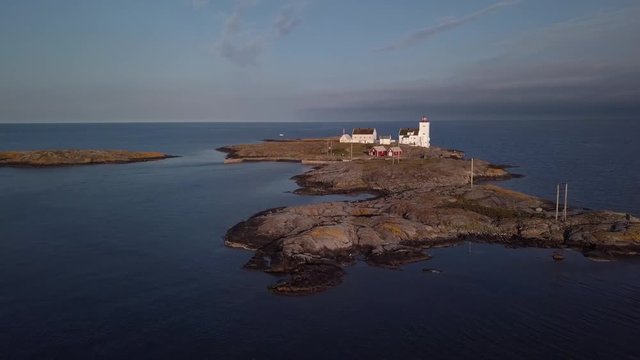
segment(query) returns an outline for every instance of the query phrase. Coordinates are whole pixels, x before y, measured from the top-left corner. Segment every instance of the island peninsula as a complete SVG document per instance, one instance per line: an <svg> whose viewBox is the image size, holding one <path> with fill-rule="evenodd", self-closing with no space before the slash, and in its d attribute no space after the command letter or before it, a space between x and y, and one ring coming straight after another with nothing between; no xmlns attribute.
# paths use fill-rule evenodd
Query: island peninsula
<svg viewBox="0 0 640 360"><path fill-rule="evenodd" d="M46 150L24 151L6 151L0 152L0 166L23 167L46 167L80 165L110 164L140 162L165 159L175 157L159 152L141 152L122 150L80 150L72 149L70 150Z"/></svg>
<svg viewBox="0 0 640 360"><path fill-rule="evenodd" d="M640 220L628 214L615 212L568 208L566 220L556 218L555 203L487 183L487 180L502 180L512 177L504 168L475 158L473 174L476 180L485 180L473 187L470 183L470 162L462 152L434 147L424 148L401 146L402 156L399 161L393 157L377 158L369 156L370 145L337 143L336 139L270 140L256 144L236 145L217 149L227 153L227 162L258 161L295 161L317 164L310 170L293 178L301 188L296 191L302 194L336 194L368 192L376 195L367 200L334 202L270 209L254 215L229 229L225 236L225 245L256 251L245 267L286 276L269 288L277 294L307 294L322 291L340 283L344 273L343 267L361 259L372 265L395 268L403 264L429 259L426 249L467 241L502 244L515 247L572 248L581 251L587 256L609 257L623 255L637 255L640 251Z"/></svg>

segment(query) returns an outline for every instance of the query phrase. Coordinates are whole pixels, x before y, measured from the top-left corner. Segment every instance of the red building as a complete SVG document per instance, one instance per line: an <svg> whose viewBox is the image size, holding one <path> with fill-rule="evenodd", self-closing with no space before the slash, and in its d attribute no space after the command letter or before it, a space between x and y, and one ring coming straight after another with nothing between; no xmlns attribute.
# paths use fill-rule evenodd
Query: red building
<svg viewBox="0 0 640 360"><path fill-rule="evenodd" d="M388 156L393 157L391 156L395 157L402 156L402 150L400 147L394 146L396 147L392 147L387 151Z"/></svg>
<svg viewBox="0 0 640 360"><path fill-rule="evenodd" d="M373 146L369 151L369 155L375 157L385 157L387 154L387 149L383 146Z"/></svg>

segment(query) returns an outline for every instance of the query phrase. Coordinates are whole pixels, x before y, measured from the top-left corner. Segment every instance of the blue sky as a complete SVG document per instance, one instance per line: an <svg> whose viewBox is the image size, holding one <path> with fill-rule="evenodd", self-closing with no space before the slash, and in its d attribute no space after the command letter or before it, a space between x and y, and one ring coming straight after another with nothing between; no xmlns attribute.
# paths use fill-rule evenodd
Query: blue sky
<svg viewBox="0 0 640 360"><path fill-rule="evenodd" d="M519 0L432 1L328 0L109 0L1 0L0 11L0 122L167 121L269 121L406 120L425 113L436 119L500 119L635 118L640 112L640 5L635 1L611 0Z"/></svg>

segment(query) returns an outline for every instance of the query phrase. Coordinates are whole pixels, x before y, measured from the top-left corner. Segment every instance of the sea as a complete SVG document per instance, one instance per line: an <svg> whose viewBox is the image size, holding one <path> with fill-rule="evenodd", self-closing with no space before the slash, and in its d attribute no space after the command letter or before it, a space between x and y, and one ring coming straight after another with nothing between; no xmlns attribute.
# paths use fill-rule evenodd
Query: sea
<svg viewBox="0 0 640 360"><path fill-rule="evenodd" d="M354 201L367 196L304 196L293 194L297 186L290 178L309 169L297 163L263 163L223 164L225 155L214 149L226 145L257 142L269 138L294 138L338 135L352 127L375 126L380 134L397 134L398 128L416 125L411 120L368 123L141 123L93 124L0 124L0 150L67 149L120 149L160 151L180 157L154 162L51 168L0 168L0 359L451 359L455 358L580 359L640 359L640 257L623 258L610 262L594 262L571 250L563 262L553 262L551 249L513 248L471 242L429 251L434 259L390 270L358 263L347 268L343 284L320 294L298 297L276 296L266 288L279 279L273 275L241 268L253 253L224 247L223 236L229 227L267 208L331 201ZM437 146L465 150L466 156L514 166L510 171L525 176L499 183L503 186L554 200L557 183L567 183L570 206L620 211L640 216L640 122L636 121L432 121L431 140ZM440 275L421 271L425 267L441 269Z"/></svg>

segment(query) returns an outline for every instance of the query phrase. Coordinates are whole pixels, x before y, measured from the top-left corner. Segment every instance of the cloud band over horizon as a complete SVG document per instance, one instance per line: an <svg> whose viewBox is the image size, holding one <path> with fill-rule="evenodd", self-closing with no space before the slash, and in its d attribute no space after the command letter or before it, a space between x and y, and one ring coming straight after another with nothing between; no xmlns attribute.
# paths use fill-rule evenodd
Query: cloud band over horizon
<svg viewBox="0 0 640 360"><path fill-rule="evenodd" d="M407 0L412 6L392 6L384 0L372 0L365 10L352 4L309 0L228 0L221 2L190 0L159 4L151 10L141 3L64 2L54 3L29 0L0 5L0 41L4 44L0 80L0 122L185 121L330 121L409 118L424 112L438 119L550 118L640 118L640 6L628 0L605 4L589 0L577 3L484 0L482 6L449 2L445 5L433 0ZM392 37L407 24L434 23L386 45L383 53L370 51L383 37ZM437 14L468 14L437 23ZM416 46L454 28L451 32L426 46Z"/></svg>

